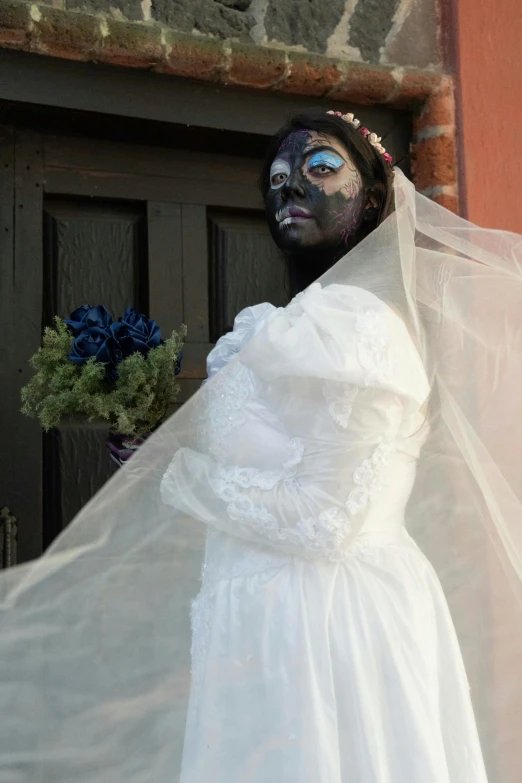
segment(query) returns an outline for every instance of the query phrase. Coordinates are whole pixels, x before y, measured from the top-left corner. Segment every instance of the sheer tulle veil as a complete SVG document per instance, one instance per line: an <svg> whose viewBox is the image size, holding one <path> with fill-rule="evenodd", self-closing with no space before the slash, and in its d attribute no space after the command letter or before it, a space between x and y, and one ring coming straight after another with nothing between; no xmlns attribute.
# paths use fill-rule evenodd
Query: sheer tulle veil
<svg viewBox="0 0 522 783"><path fill-rule="evenodd" d="M176 451L185 446L205 454L209 391L220 379L219 372L145 443L129 463L94 497L40 560L11 569L0 575L0 701L3 713L0 729L0 780L4 783L141 783L178 781L190 687L190 605L198 590L208 522L183 511L182 496L176 509L162 500L161 482ZM435 567L447 597L463 653L490 783L518 783L522 774L522 681L519 670L522 654L522 238L514 234L478 228L418 194L400 171L395 172L395 212L319 280L320 286L352 286L371 292L402 317L424 366L432 388L423 409L431 431L420 457L414 490L407 509L407 529ZM270 363L271 323L262 329L233 360L253 368ZM299 347L310 352L308 366L319 365L312 346ZM239 685L249 671L238 670Z"/></svg>

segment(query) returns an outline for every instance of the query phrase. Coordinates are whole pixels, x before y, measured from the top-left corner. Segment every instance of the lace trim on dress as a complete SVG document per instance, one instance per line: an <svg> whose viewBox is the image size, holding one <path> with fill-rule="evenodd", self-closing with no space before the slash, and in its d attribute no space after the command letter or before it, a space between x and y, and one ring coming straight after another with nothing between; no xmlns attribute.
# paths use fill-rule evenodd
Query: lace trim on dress
<svg viewBox="0 0 522 783"><path fill-rule="evenodd" d="M282 466L282 471L262 471L255 468L224 465L220 468L220 478L215 484L219 489L218 494L225 500L226 496L230 497L232 502L238 495L233 485L246 489L253 487L269 491L280 481L293 478L296 472L296 468L302 458L304 451L304 446L300 438L291 438L288 443L288 457Z"/></svg>
<svg viewBox="0 0 522 783"><path fill-rule="evenodd" d="M280 482L292 478L281 474L258 471L250 468L220 467L220 478L210 481L212 489L226 504L229 518L247 531L251 529L274 543L287 543L300 549L305 556L323 557L338 562L343 560L344 552L340 550L344 540L352 531L351 517L363 511L380 489L379 478L380 470L387 462L389 454L394 451L394 445L384 440L376 447L371 456L362 463L353 474L355 488L351 491L345 504L345 509L336 506L325 510L315 518L300 519L294 528L281 528L277 519L264 505L255 503L242 489L255 488L267 491L272 489Z"/></svg>
<svg viewBox="0 0 522 783"><path fill-rule="evenodd" d="M345 504L348 511L351 515L356 515L365 509L368 504L380 491L379 477L381 468L387 464L390 454L395 451L394 445L388 441L382 441L375 449L371 457L365 460L355 471L353 477L355 488L351 491Z"/></svg>
<svg viewBox="0 0 522 783"><path fill-rule="evenodd" d="M233 429L241 425L246 419L243 409L245 403L251 392L252 386L248 370L237 361L222 368L214 377L209 385L203 387L202 393L207 395L207 412L205 421L199 422L198 431L206 433L205 444L209 451L216 460L221 462L225 461L225 453L224 444L227 437Z"/></svg>
<svg viewBox="0 0 522 783"><path fill-rule="evenodd" d="M304 444L300 438L294 437L289 440L287 448L289 455L287 459L283 464L283 470L284 468L286 478L295 475L295 469L302 459L304 452Z"/></svg>
<svg viewBox="0 0 522 783"><path fill-rule="evenodd" d="M212 629L215 597L219 583L225 580L227 582L239 578L244 578L273 569L279 569L291 562L293 557L281 555L269 550L243 543L237 539L234 543L233 563L225 556L226 567L219 547L217 559L214 553L214 546L220 537L230 538L224 534L209 530L201 578L202 587L199 594L191 603L191 627L192 633L191 656L191 671L192 683L191 696L196 707L203 683L205 666Z"/></svg>
<svg viewBox="0 0 522 783"><path fill-rule="evenodd" d="M383 313L375 309L368 309L358 314L356 320L355 329L359 336L357 343L357 353L360 364L367 373L365 381L366 387L373 383L383 383L394 371L396 364L393 350L389 340L389 331Z"/></svg>
<svg viewBox="0 0 522 783"><path fill-rule="evenodd" d="M347 427L352 414L353 406L355 400L359 392L359 387L353 384L331 381L323 383L322 392L324 397L328 404L328 412L331 417L337 424L343 428Z"/></svg>

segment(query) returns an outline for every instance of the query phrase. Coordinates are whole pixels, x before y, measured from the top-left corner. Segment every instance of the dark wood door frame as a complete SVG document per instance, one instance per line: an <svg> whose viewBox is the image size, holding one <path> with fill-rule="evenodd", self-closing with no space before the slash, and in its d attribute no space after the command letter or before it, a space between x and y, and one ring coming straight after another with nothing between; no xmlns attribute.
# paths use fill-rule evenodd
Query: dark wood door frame
<svg viewBox="0 0 522 783"><path fill-rule="evenodd" d="M347 106L323 100L279 94L268 91L251 91L131 69L68 61L66 68L60 59L0 49L0 122L2 122L2 101L96 113L103 115L222 130L266 137L274 133L292 114L317 106L345 111ZM395 161L408 155L411 132L404 134L404 123L412 124L410 114L385 107L365 106L356 108L359 119L367 127L379 129L381 135L386 136L386 147L392 151Z"/></svg>
<svg viewBox="0 0 522 783"><path fill-rule="evenodd" d="M0 479L2 503L16 513L17 519L30 522L18 526L18 546L27 558L36 557L42 550L41 509L42 466L42 449L38 423L16 414L20 407L20 389L27 382L29 371L26 360L38 347L41 341L43 276L42 252L43 154L41 134L0 128L0 317L2 336L0 340L0 361L3 371L1 414L2 448L0 452Z"/></svg>

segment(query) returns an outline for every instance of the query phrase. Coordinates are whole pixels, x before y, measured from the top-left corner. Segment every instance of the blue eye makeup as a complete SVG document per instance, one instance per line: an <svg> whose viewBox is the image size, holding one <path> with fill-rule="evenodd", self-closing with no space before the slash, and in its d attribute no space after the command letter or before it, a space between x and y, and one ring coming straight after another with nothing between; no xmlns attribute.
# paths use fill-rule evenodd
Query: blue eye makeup
<svg viewBox="0 0 522 783"><path fill-rule="evenodd" d="M343 165L344 161L341 157L326 151L321 151L312 155L307 164L307 169L309 170L317 167L324 166L334 170L340 169Z"/></svg>

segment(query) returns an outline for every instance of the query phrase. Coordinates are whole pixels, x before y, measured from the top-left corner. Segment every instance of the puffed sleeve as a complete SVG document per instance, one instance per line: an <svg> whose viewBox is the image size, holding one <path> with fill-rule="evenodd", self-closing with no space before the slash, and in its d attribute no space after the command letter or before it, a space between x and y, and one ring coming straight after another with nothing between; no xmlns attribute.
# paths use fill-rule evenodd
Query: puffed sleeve
<svg viewBox="0 0 522 783"><path fill-rule="evenodd" d="M275 313L223 372L217 392L218 399L240 394L241 383L245 391L237 408L237 425L213 415L221 446L219 453L183 447L176 453L162 483L162 500L213 528L281 552L309 558L341 559L359 531L396 449L406 409L422 406L429 390L422 365L401 319L375 296L346 290L347 286L333 286L323 289L318 285L288 307Z"/></svg>
<svg viewBox="0 0 522 783"><path fill-rule="evenodd" d="M258 325L264 321L276 308L269 303L263 303L250 307L244 308L236 317L234 321L233 330L220 337L207 357L207 374L209 379L241 350L242 345L248 340Z"/></svg>

